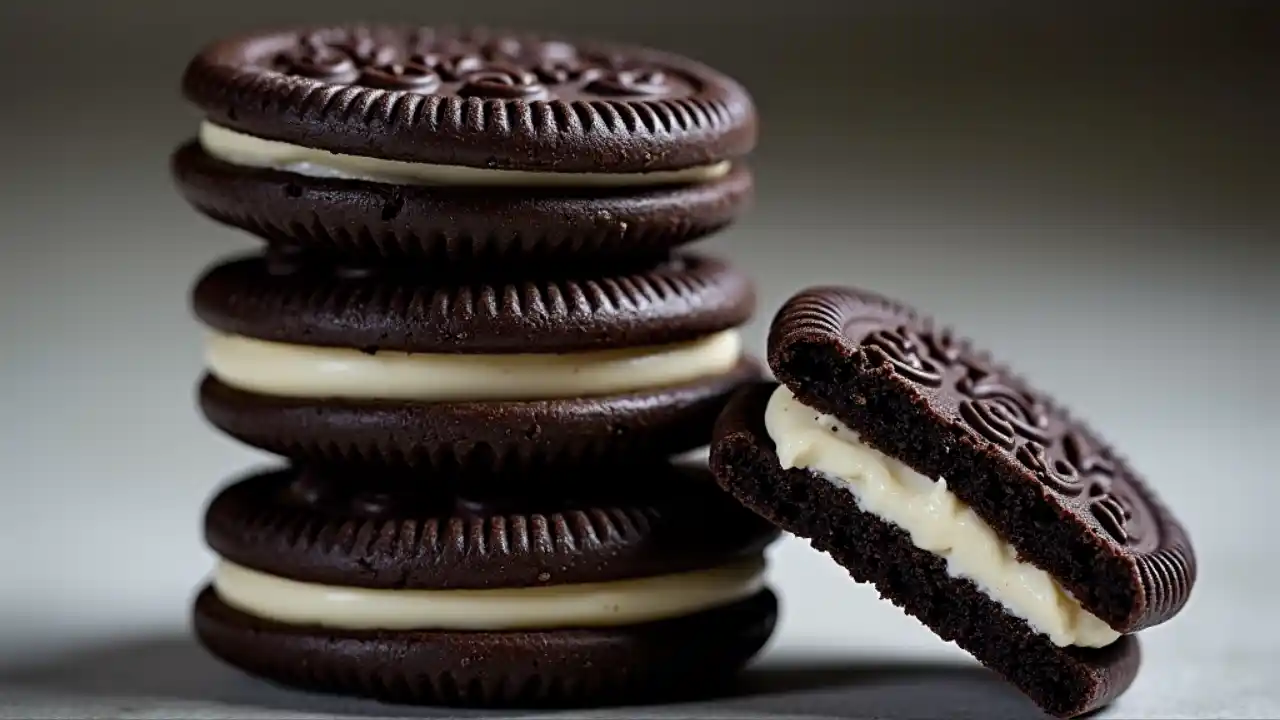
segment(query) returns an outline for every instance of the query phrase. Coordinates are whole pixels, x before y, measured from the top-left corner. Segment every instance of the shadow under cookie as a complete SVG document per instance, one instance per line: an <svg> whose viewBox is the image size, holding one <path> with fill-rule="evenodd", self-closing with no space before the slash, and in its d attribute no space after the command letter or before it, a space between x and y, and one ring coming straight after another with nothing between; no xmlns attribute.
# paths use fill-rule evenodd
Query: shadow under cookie
<svg viewBox="0 0 1280 720"><path fill-rule="evenodd" d="M1026 720L1044 717L1030 702L991 673L972 663L810 655L797 651L785 651L764 656L720 697L677 704L592 710L589 717L605 720L747 718L912 719L938 717ZM41 665L0 669L0 688L19 697L58 699L65 706L81 701L92 704L153 708L157 713L181 704L195 709L211 705L219 712L286 717L290 712L353 717L547 717L584 718L586 711L549 712L493 711L386 705L372 701L292 691L245 676L209 655L185 632L126 638L69 652Z"/></svg>

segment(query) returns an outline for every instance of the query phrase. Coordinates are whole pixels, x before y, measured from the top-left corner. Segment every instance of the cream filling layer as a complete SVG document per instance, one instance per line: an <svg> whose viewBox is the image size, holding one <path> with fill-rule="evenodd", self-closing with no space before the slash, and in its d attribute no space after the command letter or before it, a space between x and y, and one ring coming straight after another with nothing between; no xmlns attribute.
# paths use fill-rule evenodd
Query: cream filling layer
<svg viewBox="0 0 1280 720"><path fill-rule="evenodd" d="M642 173L568 173L489 169L450 165L400 161L337 153L248 135L205 121L199 129L199 143L209 155L234 165L281 170L312 177L349 179L403 185L480 186L534 187L547 186L570 187L619 187L708 182L726 176L732 167L728 161L685 169Z"/></svg>
<svg viewBox="0 0 1280 720"><path fill-rule="evenodd" d="M741 339L738 331L728 330L689 342L659 346L558 354L436 354L383 351L370 355L354 349L318 347L269 342L236 335L212 334L207 341L206 357L209 370L224 383L248 391L277 396L439 401L502 400L514 401L607 395L675 385L731 371L741 359Z"/></svg>
<svg viewBox="0 0 1280 720"><path fill-rule="evenodd" d="M313 625L352 630L452 630L491 631L622 626L685 616L747 598L764 588L765 559L757 558L711 569L620 581L505 589L393 590L343 587L300 582L262 573L221 559L214 573L213 586L221 601L249 615L289 624Z"/></svg>
<svg viewBox="0 0 1280 720"><path fill-rule="evenodd" d="M766 429L776 445L779 462L784 469L801 468L816 472L852 493L859 508L907 532L915 546L944 558L950 575L969 579L985 594L1059 646L1103 647L1117 640L1120 634L1084 609L1043 570L1017 559L1016 551L947 488L945 479L933 481L861 442L858 435L834 418L802 405L786 386L780 386L770 399L765 416Z"/></svg>

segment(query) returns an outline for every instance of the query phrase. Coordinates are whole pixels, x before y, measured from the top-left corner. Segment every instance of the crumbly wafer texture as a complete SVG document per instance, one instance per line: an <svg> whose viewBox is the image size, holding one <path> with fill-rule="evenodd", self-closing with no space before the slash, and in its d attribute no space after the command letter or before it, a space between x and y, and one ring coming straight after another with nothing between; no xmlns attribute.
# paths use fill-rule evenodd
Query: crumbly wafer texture
<svg viewBox="0 0 1280 720"><path fill-rule="evenodd" d="M1196 558L1185 530L1127 462L1085 424L985 353L909 307L874 294L847 288L815 288L790 299L775 318L769 337L769 363L775 375L807 406L837 417L871 446L930 478L946 478L949 489L1010 543L1024 559L1048 572L1088 610L1120 632L1132 632L1169 620L1185 605L1196 576Z"/></svg>
<svg viewBox="0 0 1280 720"><path fill-rule="evenodd" d="M406 26L347 26L285 30L224 40L206 48L189 64L183 79L184 94L216 124L257 136L335 152L406 161L529 171L634 173L694 167L743 156L756 142L756 115L750 95L734 80L696 61L656 50L478 28L465 29Z"/></svg>
<svg viewBox="0 0 1280 720"><path fill-rule="evenodd" d="M660 462L605 470L564 471L538 482L486 492L418 481L412 474L353 468L339 470L308 468L259 473L227 486L211 502L205 516L205 540L219 556L241 566L301 582L381 589L470 589L534 587L631 579L716 567L759 554L778 534L776 529L725 496L705 469Z"/></svg>
<svg viewBox="0 0 1280 720"><path fill-rule="evenodd" d="M753 285L747 277L714 258L686 254L621 272L562 271L546 277L505 278L496 272L474 277L413 267L408 269L371 264L361 266L323 262L312 258L261 254L229 261L209 269L192 291L195 314L207 325L219 331L275 342L358 349L371 353L382 350L429 353L562 353L669 344L696 339L741 325L753 315L756 299Z"/></svg>
<svg viewBox="0 0 1280 720"><path fill-rule="evenodd" d="M858 581L873 583L882 594L946 640L952 641L1013 683L1049 713L1068 718L1109 704L1132 683L1140 662L1140 646L1135 636L1125 636L1105 648L1059 647L1010 614L968 580L949 576L944 559L915 546L906 532L858 508L852 493L804 469L783 470L762 420L774 383L759 383L736 396L717 424L710 460L718 482L741 503L784 530L810 540L815 549L828 553Z"/></svg>
<svg viewBox="0 0 1280 720"><path fill-rule="evenodd" d="M717 416L737 388L760 377L762 371L756 361L745 358L733 372L671 387L609 396L535 401L417 402L278 397L243 391L206 376L199 393L202 412L213 425L242 442L287 458L344 465L367 464L378 466L411 467L441 475L465 475L474 481L527 482L543 476L531 473L536 470L644 461L676 455L706 445Z"/></svg>
<svg viewBox="0 0 1280 720"><path fill-rule="evenodd" d="M519 263L547 264L582 259L611 262L653 257L727 227L753 200L753 179L745 165L738 165L725 176L704 183L646 188L600 189L457 187L396 185L355 180L310 177L277 170L240 167L209 156L195 142L182 147L172 158L173 174L185 198L196 208L218 222L242 229L273 243L336 256L480 266Z"/></svg>
<svg viewBox="0 0 1280 720"><path fill-rule="evenodd" d="M671 620L615 628L501 632L338 631L286 625L249 616L222 603L207 587L195 600L194 623L200 643L224 661L272 682L317 692L362 696L393 703L488 707L603 706L705 696L726 685L768 640L776 623L777 599L768 589L738 603Z"/></svg>

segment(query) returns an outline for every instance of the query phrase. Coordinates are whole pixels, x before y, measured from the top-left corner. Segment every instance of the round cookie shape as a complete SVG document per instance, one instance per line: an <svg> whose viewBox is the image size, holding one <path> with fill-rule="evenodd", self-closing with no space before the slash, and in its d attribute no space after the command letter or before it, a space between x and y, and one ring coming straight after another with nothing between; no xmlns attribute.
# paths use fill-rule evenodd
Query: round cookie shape
<svg viewBox="0 0 1280 720"><path fill-rule="evenodd" d="M850 488L803 467L782 468L778 448L767 427L766 410L779 386L764 381L738 392L718 420L709 461L719 484L738 501L778 527L809 541L815 549L828 554L858 582L873 583L883 598L894 603L946 640L951 641L1024 692L1046 712L1059 717L1073 717L1110 704L1128 689L1138 673L1142 654L1138 635L1122 635L1105 647L1061 646L1014 614L945 558L920 546L914 534L867 510Z"/></svg>
<svg viewBox="0 0 1280 720"><path fill-rule="evenodd" d="M418 481L429 483L445 478L464 478L468 484L498 485L555 483L551 470L622 465L673 456L708 444L715 419L738 387L761 377L758 362L744 358L731 372L674 386L598 397L514 401L435 402L282 397L243 391L207 375L199 389L201 412L216 428L251 446L298 461L381 467L408 467L423 471Z"/></svg>
<svg viewBox="0 0 1280 720"><path fill-rule="evenodd" d="M850 288L826 287L804 291L788 301L775 318L769 336L769 363L777 378L806 405L839 418L871 446L931 478L946 477L949 488L1032 563L1048 571L1088 610L1120 632L1133 632L1168 620L1185 605L1196 577L1195 555L1185 530L1125 459L1086 425L990 355L914 309L873 293Z"/></svg>
<svg viewBox="0 0 1280 720"><path fill-rule="evenodd" d="M415 631L352 631L293 626L249 616L223 603L209 587L194 602L194 627L200 642L215 655L245 671L272 681L317 692L363 696L393 703L484 707L586 707L704 697L722 687L763 647L776 626L778 602L768 589L740 602L669 620L611 628L567 628L538 631L482 632Z"/></svg>
<svg viewBox="0 0 1280 720"><path fill-rule="evenodd" d="M197 317L215 330L267 341L324 347L355 348L372 354L382 350L427 353L564 353L662 345L698 339L746 323L755 308L755 294L751 280L719 261L705 256L677 256L629 271L567 271L542 279L502 279L491 274L474 281L453 273L432 276L425 271L400 272L384 265L358 267L258 255L223 263L206 272L192 291Z"/></svg>
<svg viewBox="0 0 1280 720"><path fill-rule="evenodd" d="M393 184L352 179L307 176L284 170L239 166L211 156L194 141L181 147L172 158L173 175L184 197L198 210L216 221L247 231L271 243L339 257L427 262L453 266L548 265L581 259L616 261L655 257L726 227L748 207L753 198L753 177L745 164L737 163L722 176L705 182L626 188L471 187Z"/></svg>
<svg viewBox="0 0 1280 720"><path fill-rule="evenodd" d="M236 564L279 577L322 585L384 589L477 589L539 587L643 578L715 567L758 554L778 535L773 527L725 496L705 469L652 462L609 471L564 471L548 481L481 492L422 482L383 471L357 468L285 470L258 474L225 487L210 504L205 519L206 542L220 556ZM548 494L545 485L554 483L557 491Z"/></svg>
<svg viewBox="0 0 1280 720"><path fill-rule="evenodd" d="M753 100L737 82L699 62L646 48L475 28L437 28L406 26L345 26L286 30L230 39L208 46L188 65L183 82L184 93L216 124L251 135L339 153L403 161L493 169L573 173L639 173L690 168L731 160L750 152L757 138Z"/></svg>

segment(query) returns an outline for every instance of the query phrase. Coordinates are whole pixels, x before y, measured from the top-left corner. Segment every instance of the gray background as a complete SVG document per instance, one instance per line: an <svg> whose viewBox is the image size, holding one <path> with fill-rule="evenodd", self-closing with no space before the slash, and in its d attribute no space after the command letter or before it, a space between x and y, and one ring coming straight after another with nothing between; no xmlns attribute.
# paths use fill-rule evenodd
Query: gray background
<svg viewBox="0 0 1280 720"><path fill-rule="evenodd" d="M689 52L740 77L755 92L764 120L757 210L704 247L732 258L761 283L761 314L748 336L757 351L772 310L798 287L821 282L854 283L911 300L975 335L1101 428L1149 475L1193 531L1202 574L1190 607L1172 623L1143 633L1147 660L1138 681L1111 717L1280 717L1280 631L1275 620L1278 399L1273 377L1280 347L1277 191L1276 14L1267 3L1068 5L977 2L588 2L417 3L373 1L358 3L360 17L426 22L483 20L595 33ZM263 687L204 658L185 635L186 602L211 563L198 535L201 507L218 482L266 459L212 432L196 415L190 394L201 367L199 329L188 314L185 294L194 275L217 257L256 244L195 215L178 200L166 176L167 152L194 131L198 118L177 96L176 82L187 57L215 35L259 25L351 17L347 4L332 1L104 2L0 2L0 229L0 330L0 499L0 698L0 715L109 714L392 713L372 705L321 700ZM777 547L772 575L786 602L780 634L760 665L748 697L661 713L861 716L1035 716L1026 702L800 542Z"/></svg>

